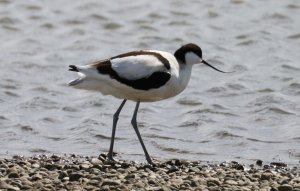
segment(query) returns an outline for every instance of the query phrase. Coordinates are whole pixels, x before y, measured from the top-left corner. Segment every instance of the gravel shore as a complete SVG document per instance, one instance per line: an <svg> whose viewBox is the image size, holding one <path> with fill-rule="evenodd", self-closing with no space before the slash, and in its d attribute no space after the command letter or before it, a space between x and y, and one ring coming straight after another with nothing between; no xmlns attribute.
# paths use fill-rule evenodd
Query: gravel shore
<svg viewBox="0 0 300 191"><path fill-rule="evenodd" d="M88 157L71 155L69 156L59 156L55 155L49 156L43 155L32 157L27 157L15 156L10 159L0 159L0 190L7 190L11 191L18 190L86 190L157 190L165 191L170 190L206 190L210 191L237 190L248 191L252 190L269 191L300 191L300 169L297 167L289 167L283 163L277 163L265 164L261 161L257 161L254 165L245 165L234 162L211 163L195 161L177 160L177 159L166 161L155 161L156 166L125 161L111 162L106 160L106 155L102 154L98 157Z"/></svg>

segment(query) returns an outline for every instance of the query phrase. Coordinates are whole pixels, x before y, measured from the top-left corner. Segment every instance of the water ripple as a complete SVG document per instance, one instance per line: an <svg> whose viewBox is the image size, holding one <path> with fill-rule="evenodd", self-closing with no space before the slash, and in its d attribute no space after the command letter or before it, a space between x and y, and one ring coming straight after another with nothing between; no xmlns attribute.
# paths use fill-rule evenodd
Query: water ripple
<svg viewBox="0 0 300 191"><path fill-rule="evenodd" d="M53 109L58 109L58 107L56 105L57 103L49 99L41 97L33 97L33 98L27 101L20 104L19 103L19 107L23 109L36 110Z"/></svg>
<svg viewBox="0 0 300 191"><path fill-rule="evenodd" d="M285 143L282 141L271 141L261 140L253 138L247 138L247 140L254 142L268 143L272 144L273 143L279 143L277 144L281 143Z"/></svg>
<svg viewBox="0 0 300 191"><path fill-rule="evenodd" d="M242 136L236 135L231 133L227 131L220 131L216 132L214 136L218 138L219 139L224 139L231 138L229 139L234 138L242 138Z"/></svg>
<svg viewBox="0 0 300 191"><path fill-rule="evenodd" d="M189 42L193 42L200 45L205 59L218 68L236 72L226 75L205 69L199 65L193 67L192 78L184 92L175 98L149 104L144 104L139 111L138 120L146 142L153 141L153 155L169 158L220 160L238 159L243 161L253 157L271 161L277 155L284 160L294 164L299 162L296 157L290 157L288 153L298 156L300 113L299 50L299 18L294 16L300 9L299 4L291 0L247 1L243 0L217 1L144 1L133 1L125 0L122 6L104 1L87 0L83 1L62 0L62 4L69 6L58 6L53 1L31 2L0 0L0 56L0 97L1 109L0 124L1 144L0 155L4 156L7 151L13 154L32 154L53 152L64 153L73 152L89 155L101 151L106 151L111 132L112 116L121 101L95 93L73 89L65 86L72 74L67 71L67 66L71 64L83 64L130 50L145 48L164 50L174 52L179 46ZM128 129L134 105L126 104L118 123L119 140L123 146L119 151L135 156L139 152L134 149L137 145ZM99 149L93 145L104 142ZM163 142L162 146L155 142ZM142 159L143 155L137 156Z"/></svg>

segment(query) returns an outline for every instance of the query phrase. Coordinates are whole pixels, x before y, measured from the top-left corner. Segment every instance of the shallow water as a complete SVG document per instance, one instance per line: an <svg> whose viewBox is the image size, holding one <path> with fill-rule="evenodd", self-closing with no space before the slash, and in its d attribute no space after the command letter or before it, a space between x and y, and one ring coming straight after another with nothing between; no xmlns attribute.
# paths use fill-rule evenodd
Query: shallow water
<svg viewBox="0 0 300 191"><path fill-rule="evenodd" d="M0 156L4 157L16 154L31 155L45 153L72 153L86 155L95 155L108 150L111 132L112 116L121 101L112 97L90 92L73 89L67 86L67 82L75 78L75 74L67 71L68 64L84 64L131 50L147 48L173 52L183 44L191 42L201 45L205 59L218 68L236 73L226 74L218 73L207 67L200 65L194 66L190 83L183 93L169 100L151 103L141 103L138 119L141 133L151 156L161 159L176 158L219 161L232 160L251 162L256 159L267 161L283 161L293 165L299 164L300 154L300 53L300 2L296 0L259 0L247 1L243 0L219 1L134 1L124 0L117 4L106 1L86 0L22 1L0 0L0 127ZM135 103L129 101L121 114L116 135L115 151L119 153L121 158L144 161L144 155L130 122Z"/></svg>

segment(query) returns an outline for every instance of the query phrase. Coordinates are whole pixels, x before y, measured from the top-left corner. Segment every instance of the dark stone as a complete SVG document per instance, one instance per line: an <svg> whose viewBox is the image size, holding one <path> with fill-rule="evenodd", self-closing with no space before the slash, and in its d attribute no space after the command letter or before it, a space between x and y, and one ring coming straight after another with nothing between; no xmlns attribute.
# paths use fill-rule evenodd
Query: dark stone
<svg viewBox="0 0 300 191"><path fill-rule="evenodd" d="M178 159L174 159L167 161L166 164L171 165L180 166L181 164L180 160Z"/></svg>
<svg viewBox="0 0 300 191"><path fill-rule="evenodd" d="M167 172L168 173L170 173L178 171L180 169L178 167L173 165L174 166L171 166Z"/></svg>
<svg viewBox="0 0 300 191"><path fill-rule="evenodd" d="M181 163L179 159L175 159L175 161L174 165L179 166L181 165Z"/></svg>
<svg viewBox="0 0 300 191"><path fill-rule="evenodd" d="M268 180L273 179L271 178L275 176L271 173L262 173L261 176L261 180Z"/></svg>
<svg viewBox="0 0 300 191"><path fill-rule="evenodd" d="M122 164L121 162L121 168L127 168L131 166L131 164L127 162L123 162Z"/></svg>
<svg viewBox="0 0 300 191"><path fill-rule="evenodd" d="M43 179L42 175L40 174L36 174L32 176L31 179L33 181L37 181Z"/></svg>
<svg viewBox="0 0 300 191"><path fill-rule="evenodd" d="M107 179L103 181L102 186L102 187L107 185L112 186L119 186L122 184L120 182L113 180L109 180Z"/></svg>
<svg viewBox="0 0 300 191"><path fill-rule="evenodd" d="M125 179L135 179L136 175L134 174L129 174L125 176Z"/></svg>
<svg viewBox="0 0 300 191"><path fill-rule="evenodd" d="M102 153L101 153L98 158L98 159L102 161L102 162L106 160L107 156L106 154ZM115 156L115 153L113 153L113 156Z"/></svg>
<svg viewBox="0 0 300 191"><path fill-rule="evenodd" d="M233 167L235 169L244 171L242 170L244 170L244 166L240 164L235 164Z"/></svg>
<svg viewBox="0 0 300 191"><path fill-rule="evenodd" d="M57 164L51 164L47 163L49 164L45 164L43 167L50 171L57 170L63 169L61 168L63 167Z"/></svg>
<svg viewBox="0 0 300 191"><path fill-rule="evenodd" d="M281 184L278 188L278 191L292 191L293 189L294 188L290 185L286 184L282 185Z"/></svg>
<svg viewBox="0 0 300 191"><path fill-rule="evenodd" d="M84 176L80 173L72 173L71 175L70 173L69 180L70 181L77 181Z"/></svg>
<svg viewBox="0 0 300 191"><path fill-rule="evenodd" d="M60 179L64 179L63 178L68 176L67 172L63 171L61 171L58 178Z"/></svg>
<svg viewBox="0 0 300 191"><path fill-rule="evenodd" d="M256 163L256 165L261 166L262 166L263 162L262 160L257 160Z"/></svg>
<svg viewBox="0 0 300 191"><path fill-rule="evenodd" d="M18 173L14 172L13 172L9 174L8 177L9 178L19 178L20 177Z"/></svg>
<svg viewBox="0 0 300 191"><path fill-rule="evenodd" d="M287 167L287 164L282 162L271 162L270 165L278 167Z"/></svg>
<svg viewBox="0 0 300 191"><path fill-rule="evenodd" d="M56 162L60 161L61 157L60 157L56 155L52 155L51 158L53 161L54 162Z"/></svg>

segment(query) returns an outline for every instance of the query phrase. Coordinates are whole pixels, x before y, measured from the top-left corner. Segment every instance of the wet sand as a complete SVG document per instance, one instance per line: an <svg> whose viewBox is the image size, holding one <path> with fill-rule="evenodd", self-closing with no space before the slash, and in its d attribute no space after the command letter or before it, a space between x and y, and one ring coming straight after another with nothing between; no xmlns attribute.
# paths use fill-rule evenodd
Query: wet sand
<svg viewBox="0 0 300 191"><path fill-rule="evenodd" d="M207 190L211 191L232 190L239 190L248 191L252 190L269 191L300 191L300 169L297 167L289 167L284 163L278 162L267 164L259 160L255 164L249 165L244 165L233 161L220 163L180 160L176 159L164 161L159 161L155 160L155 166L127 161L119 161L115 162L107 161L105 153L97 157L89 157L72 155L66 156L61 156L53 155L49 156L43 155L27 158L19 156L15 156L10 159L0 159L0 190L7 190L93 190L159 190L163 191L174 190Z"/></svg>

